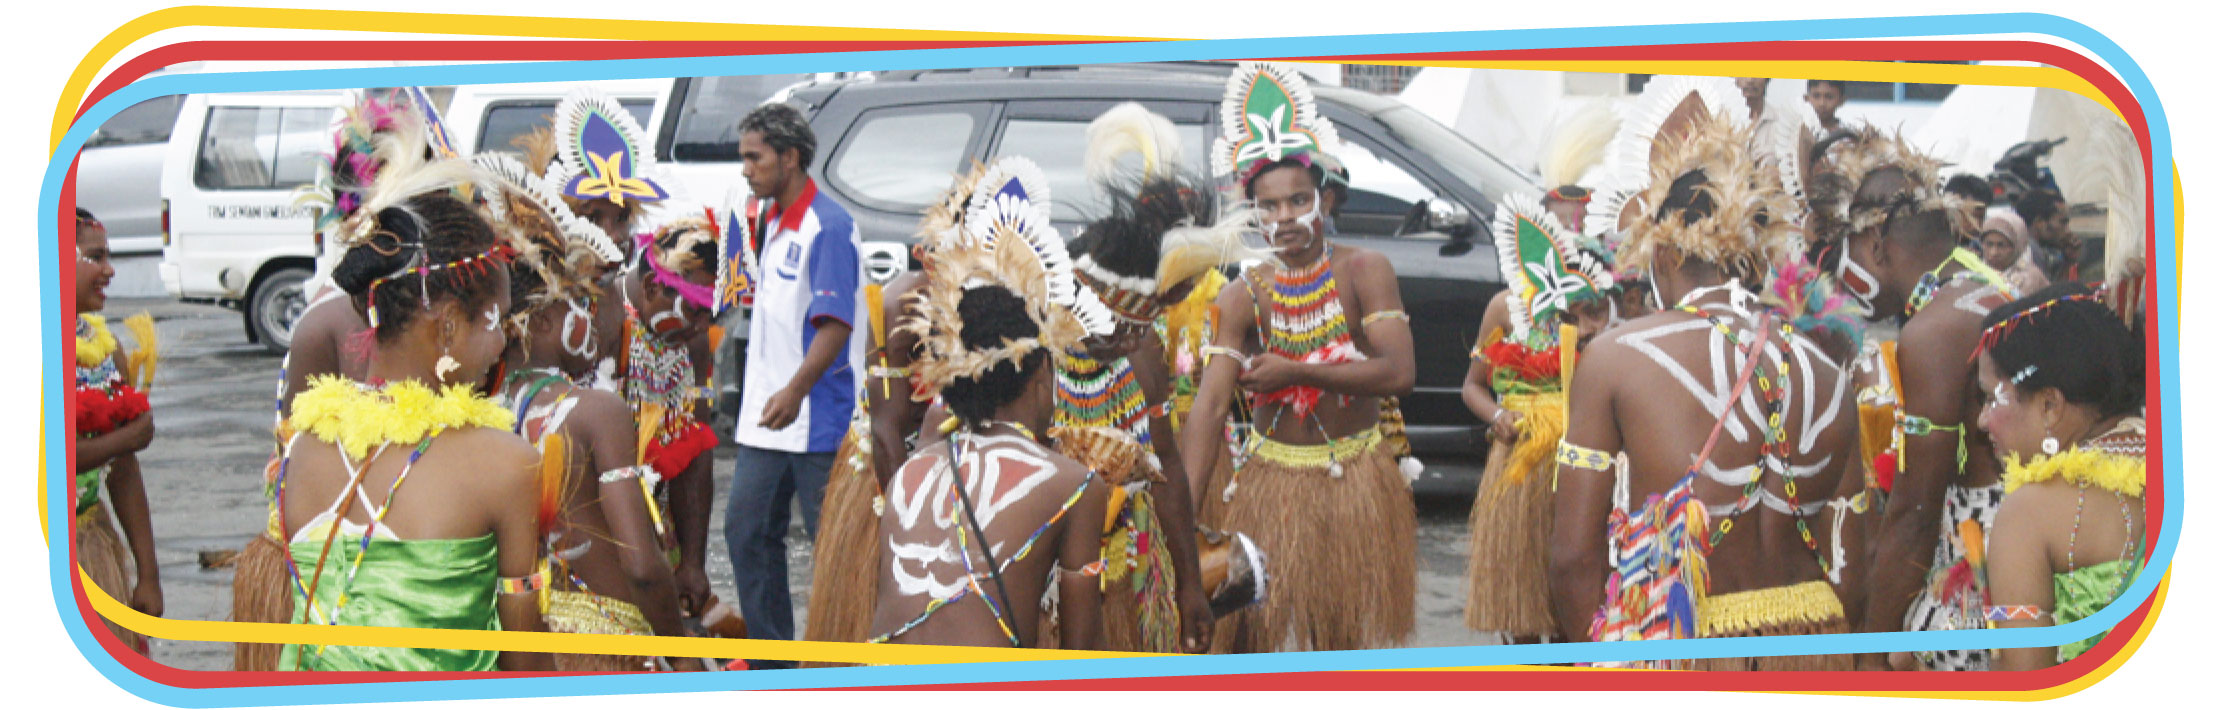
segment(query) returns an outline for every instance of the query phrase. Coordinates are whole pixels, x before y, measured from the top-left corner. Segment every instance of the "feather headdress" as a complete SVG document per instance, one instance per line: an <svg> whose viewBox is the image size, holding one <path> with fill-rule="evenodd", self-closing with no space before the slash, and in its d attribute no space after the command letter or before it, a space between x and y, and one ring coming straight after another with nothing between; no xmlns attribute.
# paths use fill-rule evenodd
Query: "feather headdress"
<svg viewBox="0 0 2220 710"><path fill-rule="evenodd" d="M400 130L413 130L421 123L413 120L407 107L395 97L377 97L357 93L345 108L342 118L334 128L332 152L321 161L315 182L298 190L296 204L318 208L314 228L316 232L339 237L332 229L358 211L369 188L376 180L383 163L375 142L378 136Z"/></svg>
<svg viewBox="0 0 2220 710"><path fill-rule="evenodd" d="M980 241L951 244L937 251L915 306L920 317L907 321L896 329L919 337L915 372L926 389L937 390L958 379L974 379L1005 362L1016 362L1035 351L1062 352L1075 348L1087 333L1070 308L1055 303L1056 283L1070 284L1069 264L1062 266L1062 274L1040 247L1044 240L1061 248L1047 224L1004 219L983 225L965 225L968 231L985 234ZM1024 302L1027 317L1039 327L1036 337L1005 341L993 348L975 350L965 346L960 305L966 290L985 287L1004 288ZM1005 217L1023 215L1022 209L999 212Z"/></svg>
<svg viewBox="0 0 2220 710"><path fill-rule="evenodd" d="M952 252L967 248L991 248L1006 238L1023 242L1037 255L1047 279L1044 292L1049 304L1070 310L1091 333L1109 333L1113 328L1112 315L1093 291L1080 285L1074 277L1074 263L1066 247L1050 220L1051 209L1047 178L1034 162L1020 156L1005 156L986 167L970 190L959 240L940 246L929 262L929 270L939 270L940 252Z"/></svg>
<svg viewBox="0 0 2220 710"><path fill-rule="evenodd" d="M932 252L945 244L963 240L966 234L963 226L972 197L978 185L986 176L986 165L975 162L968 172L956 175L950 185L928 209L919 224L917 235L921 262L927 260Z"/></svg>
<svg viewBox="0 0 2220 710"><path fill-rule="evenodd" d="M1664 140L1687 132L1696 116L1719 117L1738 128L1749 124L1746 105L1731 80L1718 77L1662 76L1653 77L1629 106L1625 107L1616 133L1604 153L1604 173L1597 186L1598 198L1590 202L1586 223L1587 233L1608 243L1623 239L1625 231L1635 220L1637 210L1629 210L1629 202L1651 186L1653 164L1661 157Z"/></svg>
<svg viewBox="0 0 2220 710"><path fill-rule="evenodd" d="M1686 130L1662 137L1646 188L1628 201L1627 208L1638 212L1616 257L1621 270L1645 274L1661 253L1708 262L1737 273L1755 277L1789 250L1796 229L1787 217L1797 208L1782 188L1779 173L1766 153L1750 150L1754 127L1729 120L1727 112L1694 115ZM1693 181L1694 206L1664 207L1676 183L1688 178Z"/></svg>
<svg viewBox="0 0 2220 710"><path fill-rule="evenodd" d="M742 211L733 206L741 203L737 195L729 195L723 206L711 209L708 213L718 230L720 260L716 280L716 299L713 313L721 314L731 309L752 305L754 291L760 275L754 235Z"/></svg>
<svg viewBox="0 0 2220 710"><path fill-rule="evenodd" d="M572 214L554 188L513 157L503 153L483 153L471 158L488 182L481 190L496 228L516 251L522 264L534 270L547 286L539 303L518 306L522 313L555 301L582 300L599 294L591 276L607 265L619 262L623 255L600 228Z"/></svg>
<svg viewBox="0 0 2220 710"><path fill-rule="evenodd" d="M1833 132L1807 151L1809 181L1804 190L1810 215L1808 227L1819 241L1833 241L1880 226L1895 214L1920 214L1949 208L1953 229L1962 234L1979 232L1968 209L1962 209L1957 197L1944 191L1940 172L1944 163L1912 147L1899 133L1885 133L1877 128L1866 126ZM1895 189L1882 190L1868 184L1869 178L1884 172L1901 175Z"/></svg>
<svg viewBox="0 0 2220 710"><path fill-rule="evenodd" d="M622 105L593 87L582 87L572 90L556 108L552 123L559 171L550 171L564 196L578 200L606 200L625 210L628 219L636 217L644 204L663 201L671 195L654 176L654 160L644 132Z"/></svg>
<svg viewBox="0 0 2220 710"><path fill-rule="evenodd" d="M1308 84L1291 64L1242 62L1229 78L1220 107L1221 136L1212 143L1211 168L1216 177L1233 176L1235 183L1245 185L1260 168L1283 159L1294 158L1319 169L1329 178L1334 177L1339 163L1332 157L1342 144L1331 121L1320 113Z"/></svg>
<svg viewBox="0 0 2220 710"><path fill-rule="evenodd" d="M1111 199L1110 213L1090 224L1075 246L1075 270L1119 318L1134 322L1152 322L1163 307L1160 297L1208 270L1246 259L1262 259L1270 253L1244 244L1242 235L1253 228L1254 213L1238 209L1212 222L1213 197L1186 168L1174 124L1136 103L1125 103L1110 109L1089 124L1086 170L1098 188Z"/></svg>
<svg viewBox="0 0 2220 710"><path fill-rule="evenodd" d="M1493 229L1501 273L1511 293L1507 300L1514 339L1524 343L1531 332L1547 337L1553 334L1556 315L1574 301L1601 296L1615 285L1609 260L1603 256L1599 246L1588 243L1563 226L1531 195L1513 192L1498 210Z"/></svg>

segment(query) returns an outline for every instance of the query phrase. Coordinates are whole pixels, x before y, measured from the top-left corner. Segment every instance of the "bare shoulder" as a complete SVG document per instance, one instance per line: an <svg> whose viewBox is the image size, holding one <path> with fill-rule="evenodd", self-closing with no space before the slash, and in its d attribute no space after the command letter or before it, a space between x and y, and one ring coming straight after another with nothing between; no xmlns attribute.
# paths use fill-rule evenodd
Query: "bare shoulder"
<svg viewBox="0 0 2220 710"><path fill-rule="evenodd" d="M1338 265L1351 273L1378 276L1383 275L1392 278L1396 273L1391 261L1381 252L1358 246L1337 246L1335 248Z"/></svg>
<svg viewBox="0 0 2220 710"><path fill-rule="evenodd" d="M535 464L539 453L524 439L509 431L487 427L472 427L445 432L439 436L439 440L461 453L473 466L487 473L497 481L505 474L520 474Z"/></svg>
<svg viewBox="0 0 2220 710"><path fill-rule="evenodd" d="M616 393L584 386L573 386L569 394L577 402L568 422L590 422L629 426L633 420L630 406Z"/></svg>

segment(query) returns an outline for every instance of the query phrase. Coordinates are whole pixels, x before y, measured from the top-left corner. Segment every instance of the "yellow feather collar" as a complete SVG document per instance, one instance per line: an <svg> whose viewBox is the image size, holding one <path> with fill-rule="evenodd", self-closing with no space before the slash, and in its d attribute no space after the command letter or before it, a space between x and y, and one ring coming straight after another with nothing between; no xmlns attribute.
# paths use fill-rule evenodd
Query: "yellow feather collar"
<svg viewBox="0 0 2220 710"><path fill-rule="evenodd" d="M2007 458L2004 476L2004 490L2008 494L2024 485L2046 481L2056 478L2081 486L2093 485L2122 495L2140 497L2146 481L2145 461L2141 458L2122 455L2091 448L2077 447L2073 450L2053 456L2040 456L2023 465L2015 455Z"/></svg>
<svg viewBox="0 0 2220 710"><path fill-rule="evenodd" d="M508 429L515 423L513 413L464 385L447 385L436 393L424 384L412 380L389 384L381 390L369 388L337 375L312 377L309 390L295 397L288 422L293 430L308 433L322 441L337 445L351 457L359 459L367 455L372 447L385 444L410 445L449 429L469 427Z"/></svg>
<svg viewBox="0 0 2220 710"><path fill-rule="evenodd" d="M104 316L86 314L78 316L91 333L91 338L77 337L75 355L78 365L82 367L97 367L100 363L109 359L117 347L118 342L106 325Z"/></svg>

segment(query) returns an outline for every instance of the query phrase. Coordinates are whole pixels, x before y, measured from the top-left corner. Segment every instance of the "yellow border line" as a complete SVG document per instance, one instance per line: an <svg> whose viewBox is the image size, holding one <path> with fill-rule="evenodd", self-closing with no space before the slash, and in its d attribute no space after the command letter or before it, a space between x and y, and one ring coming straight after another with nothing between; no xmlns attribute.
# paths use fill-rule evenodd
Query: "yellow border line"
<svg viewBox="0 0 2220 710"><path fill-rule="evenodd" d="M195 25L256 28L421 33L427 26L441 26L442 34L583 39L747 40L851 40L1146 41L1150 38L654 21L253 8L185 7L157 11L128 22L98 43L73 73L57 104L50 152L70 126L80 100L95 74L131 43L165 29ZM440 648L572 652L589 643L595 651L626 655L687 655L885 663L935 663L1130 657L1151 655L1041 650L615 636L580 637L572 634L315 626L162 619L141 614L100 591L80 572L83 588L95 612L133 630L164 639L223 642L311 641L338 645L423 647L427 638ZM2059 68L1816 60L1728 61L1556 61L1362 62L1382 65L1802 78L2019 86L2065 90L2093 100L2119 116L2119 108L2085 79ZM2049 699L2073 693L2109 676L2143 643L2162 606L2170 574L2154 594L2152 611L2122 650L2093 672L2051 689L2027 691L1834 692L1830 695L1991 699ZM2176 168L2176 254L2182 247L2180 185ZM41 527L46 527L44 474L38 480ZM1477 667L1454 670L1534 670L1528 667ZM41 471L46 462L42 437Z"/></svg>
<svg viewBox="0 0 2220 710"><path fill-rule="evenodd" d="M134 632L167 640L455 649L613 655L733 658L861 663L894 665L1152 657L1160 654L981 647L607 635L538 632L343 626L165 619L144 614L105 594L81 568L78 575L84 593L97 614Z"/></svg>

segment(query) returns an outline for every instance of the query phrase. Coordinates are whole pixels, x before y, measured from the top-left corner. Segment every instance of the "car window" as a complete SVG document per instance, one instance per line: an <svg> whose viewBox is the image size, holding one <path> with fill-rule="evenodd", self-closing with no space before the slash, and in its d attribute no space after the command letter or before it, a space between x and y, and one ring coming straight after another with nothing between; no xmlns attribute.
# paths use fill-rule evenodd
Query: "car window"
<svg viewBox="0 0 2220 710"><path fill-rule="evenodd" d="M1367 136L1345 132L1342 149L1336 155L1349 170L1349 195L1336 220L1337 230L1363 235L1386 236L1395 234L1406 216L1419 202L1435 198L1435 194L1428 186L1402 167L1384 158Z"/></svg>
<svg viewBox="0 0 2220 710"><path fill-rule="evenodd" d="M329 145L334 111L328 107L212 107L209 112L196 163L195 182L205 189L290 189L313 182Z"/></svg>
<svg viewBox="0 0 2220 710"><path fill-rule="evenodd" d="M998 155L1024 156L1039 165L1048 178L1054 220L1061 222L1080 222L1102 217L1109 208L1106 196L1086 178L1084 168L1087 122L1074 120L1012 119L1006 123L997 151ZM1198 166L1207 144L1204 123L1178 124L1186 164ZM1138 168L1138 156L1127 156L1128 167Z"/></svg>
<svg viewBox="0 0 2220 710"><path fill-rule="evenodd" d="M485 112L475 150L479 152L496 151L520 156L522 152L512 145L512 141L540 127L549 126L557 101L553 100L506 100L492 103ZM652 99L619 99L618 104L643 127L648 123L653 107Z"/></svg>
<svg viewBox="0 0 2220 710"><path fill-rule="evenodd" d="M947 188L965 156L978 121L967 107L950 106L921 111L874 110L860 116L827 171L848 194L899 209L922 209Z"/></svg>
<svg viewBox="0 0 2220 710"><path fill-rule="evenodd" d="M88 146L112 146L163 143L168 141L184 98L181 94L145 100L124 109L103 123L88 142Z"/></svg>
<svg viewBox="0 0 2220 710"><path fill-rule="evenodd" d="M779 90L807 78L801 74L773 74L749 76L699 77L688 79L681 102L666 120L667 146L663 158L685 162L738 162L738 127L739 120Z"/></svg>

